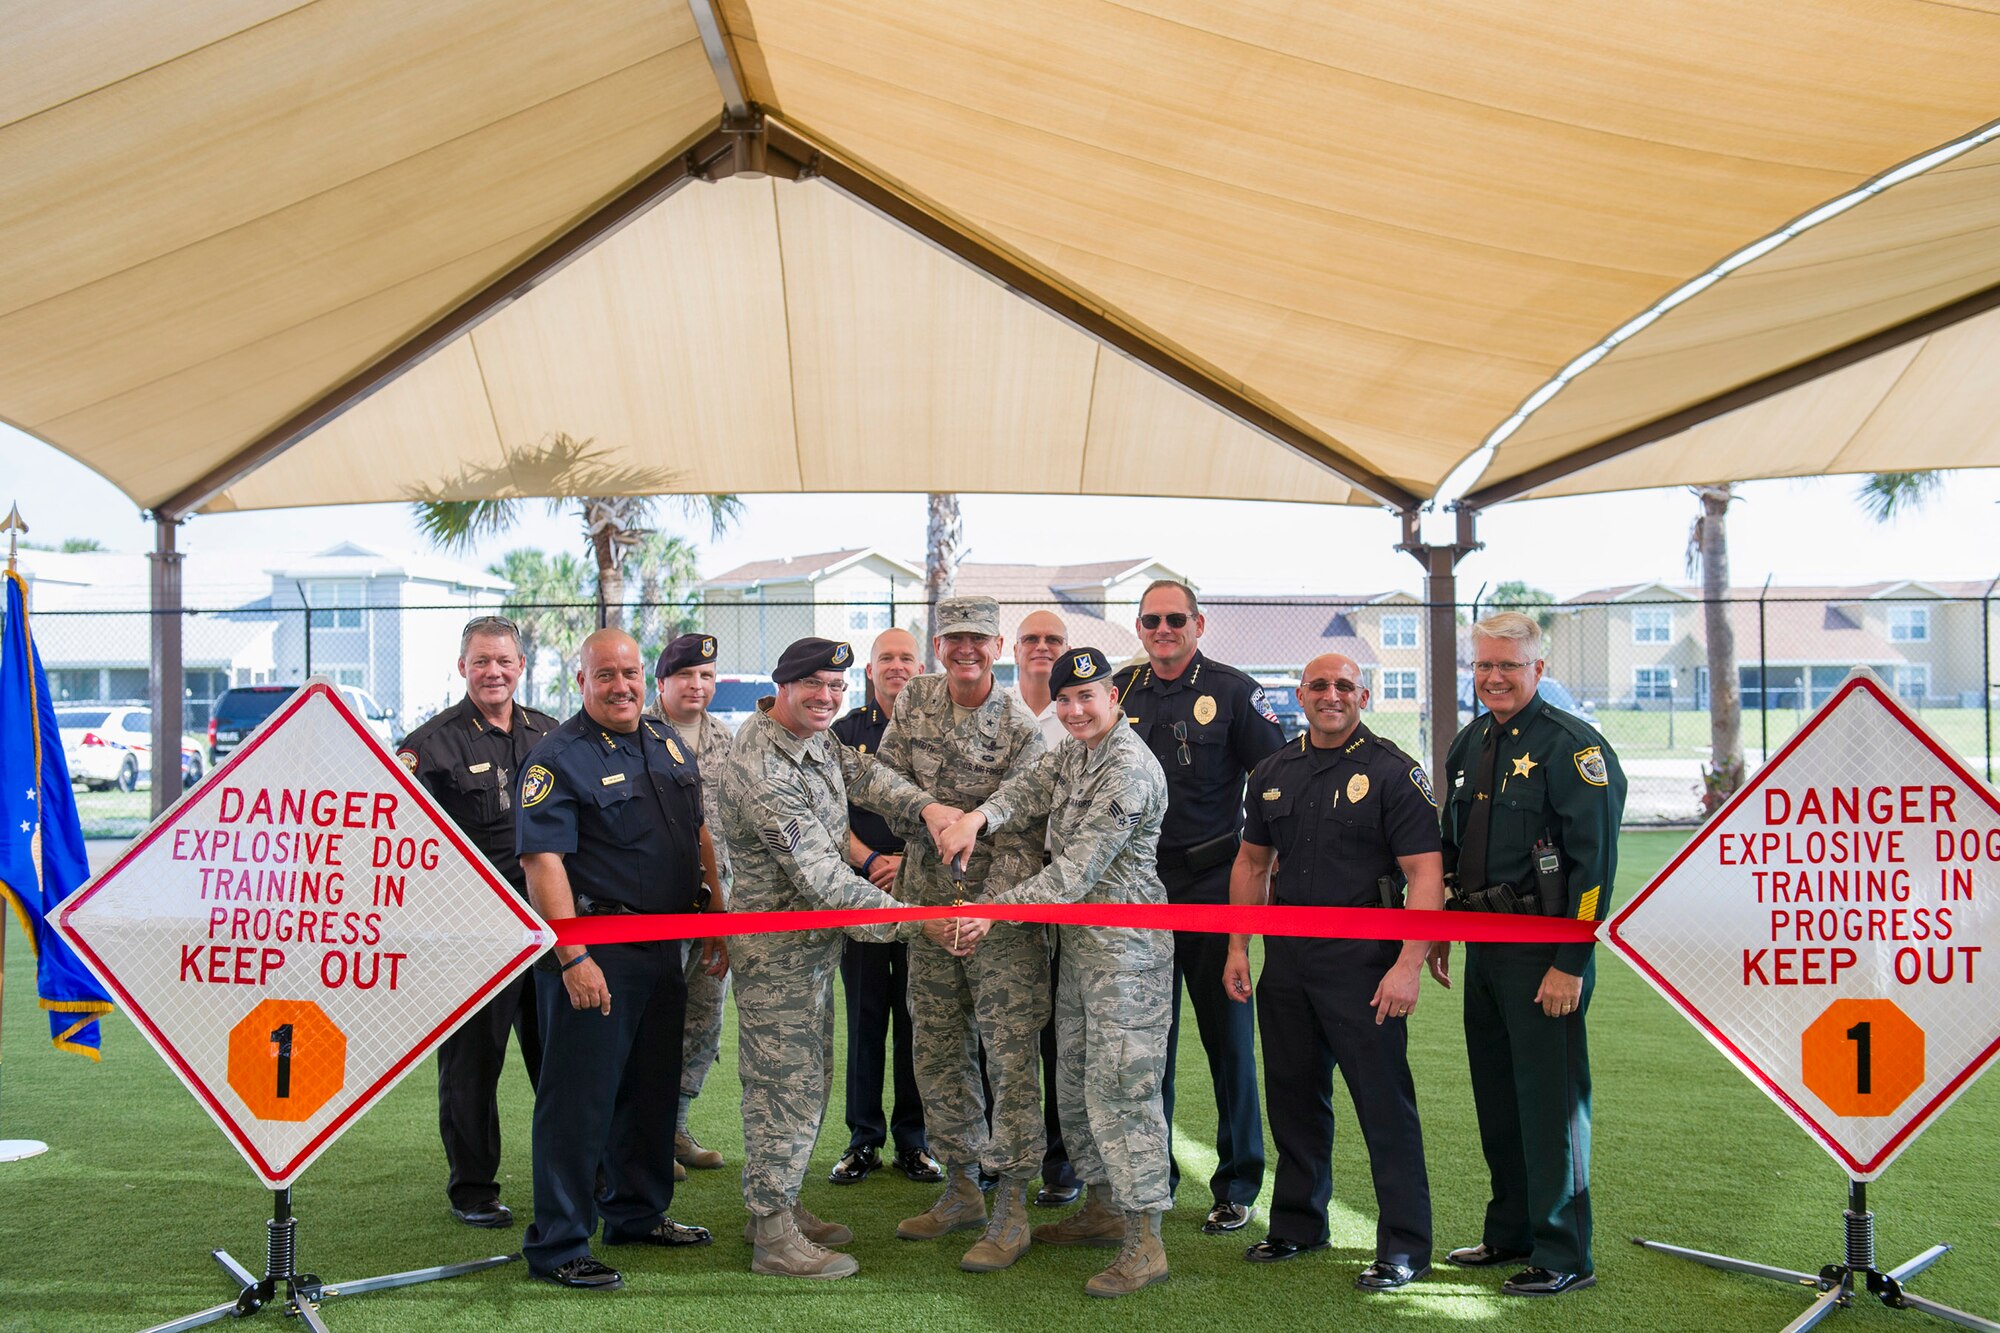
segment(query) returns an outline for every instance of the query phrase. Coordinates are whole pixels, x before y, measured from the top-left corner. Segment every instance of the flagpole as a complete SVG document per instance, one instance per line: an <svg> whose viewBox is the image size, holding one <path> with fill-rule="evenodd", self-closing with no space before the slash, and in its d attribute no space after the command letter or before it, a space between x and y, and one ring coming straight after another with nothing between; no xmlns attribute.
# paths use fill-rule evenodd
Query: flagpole
<svg viewBox="0 0 2000 1333"><path fill-rule="evenodd" d="M43 1141L27 1139L0 1139L0 1165L40 1155L48 1150L48 1145ZM0 521L0 531L6 532L8 541L7 573L16 573L18 536L29 529L20 516L17 503L4 521ZM0 920L0 1003L4 1003L4 986L7 927L4 920ZM0 915L4 915L4 909L0 909Z"/></svg>

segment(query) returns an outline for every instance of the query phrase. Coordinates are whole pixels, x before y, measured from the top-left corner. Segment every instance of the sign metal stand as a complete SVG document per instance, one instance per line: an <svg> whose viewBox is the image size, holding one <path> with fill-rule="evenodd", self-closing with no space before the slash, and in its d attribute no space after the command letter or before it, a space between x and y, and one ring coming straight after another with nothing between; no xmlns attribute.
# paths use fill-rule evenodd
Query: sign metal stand
<svg viewBox="0 0 2000 1333"><path fill-rule="evenodd" d="M296 1271L296 1218L292 1213L290 1187L273 1190L273 1215L267 1223L266 1276L257 1279L225 1250L211 1250L211 1257L241 1289L236 1299L149 1329L145 1333L180 1333L224 1320L251 1316L282 1297L282 1313L295 1316L316 1333L328 1333L317 1307L327 1299L407 1286L469 1274L510 1262L518 1256L502 1255L339 1283L324 1283L317 1275Z"/></svg>
<svg viewBox="0 0 2000 1333"><path fill-rule="evenodd" d="M1934 1245L1891 1271L1876 1268L1874 1214L1866 1208L1866 1183L1850 1177L1847 1207L1843 1214L1845 1248L1844 1261L1822 1267L1817 1276L1634 1236L1634 1245L1722 1270L1813 1288L1821 1293L1804 1314L1787 1326L1783 1333L1801 1333L1818 1325L1835 1310L1852 1305L1853 1297L1865 1290L1891 1309L1912 1309L1964 1327L2000 1333L2000 1324L1909 1293L1903 1284L1949 1253L1951 1245Z"/></svg>

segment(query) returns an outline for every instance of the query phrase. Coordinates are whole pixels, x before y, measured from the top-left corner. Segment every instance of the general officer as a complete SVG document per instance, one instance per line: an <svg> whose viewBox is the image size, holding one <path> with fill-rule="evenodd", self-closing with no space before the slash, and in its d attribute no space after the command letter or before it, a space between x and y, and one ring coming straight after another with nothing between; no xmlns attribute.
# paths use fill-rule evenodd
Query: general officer
<svg viewBox="0 0 2000 1333"><path fill-rule="evenodd" d="M462 632L458 670L467 683L466 697L411 732L398 747L398 758L504 878L526 897L526 882L514 849L513 781L528 753L558 725L556 719L513 700L524 662L517 626L504 617L483 614L467 623ZM500 1201L497 1177L503 1142L495 1090L504 1067L510 1029L516 1033L531 1087L537 1080L542 1055L531 979L522 973L495 993L483 1007L438 1047L439 1126L448 1168L447 1192L453 1216L471 1227L506 1228L514 1222L511 1210Z"/></svg>
<svg viewBox="0 0 2000 1333"><path fill-rule="evenodd" d="M943 1181L942 1167L929 1155L924 1112L913 1063L912 1019L908 999L908 945L901 941L878 942L849 937L844 943L839 972L847 1013L844 1118L849 1134L846 1150L829 1175L833 1184L857 1184L882 1165L881 1148L894 1136L894 1164L909 1180L930 1185ZM914 635L895 627L877 635L864 668L873 698L839 719L829 730L838 741L862 754L877 754L904 685L924 669ZM906 844L879 813L850 803L848 858L855 871L884 892L892 891ZM892 1101L885 1117L883 1099L885 1064L892 1069ZM889 1039L893 1033L895 1053L889 1059Z"/></svg>
<svg viewBox="0 0 2000 1333"><path fill-rule="evenodd" d="M1206 624L1193 591L1184 584L1163 579L1146 588L1135 627L1149 660L1119 675L1120 699L1137 733L1161 763L1171 796L1157 852L1159 873L1171 903L1225 904L1241 826L1245 775L1284 743L1283 731L1260 685L1238 669L1208 659L1197 646ZM1222 986L1227 938L1213 933L1175 933L1173 1024L1169 1039L1163 1102L1170 1130L1175 1100L1174 1072L1180 1028L1178 996L1184 981L1211 1072L1217 1108L1217 1168L1209 1180L1214 1205L1201 1227L1207 1234L1225 1234L1248 1224L1262 1183L1264 1164L1251 1006L1231 1004Z"/></svg>
<svg viewBox="0 0 2000 1333"><path fill-rule="evenodd" d="M1276 1262L1327 1246L1334 1120L1329 1091L1336 1065L1347 1085L1369 1156L1378 1209L1375 1259L1355 1280L1361 1291L1391 1291L1427 1274L1431 1257L1431 1210L1420 1122L1407 1055L1406 1017L1416 1005L1428 943L1272 936L1256 991L1264 1058L1266 1104L1279 1160L1268 1237L1245 1253L1252 1262ZM1308 731L1259 764L1250 777L1242 844L1232 874L1231 901L1243 905L1260 904L1276 863L1275 902L1289 907L1399 908L1405 883L1411 908L1441 910L1444 899L1437 810L1427 775L1411 757L1360 723L1370 698L1359 666L1349 657L1327 653L1305 665L1297 692ZM1246 935L1230 935L1224 988L1233 1000L1248 1004L1251 994Z"/></svg>
<svg viewBox="0 0 2000 1333"><path fill-rule="evenodd" d="M589 1242L601 1213L607 1244L707 1245L710 1233L665 1217L674 1192L674 1136L686 994L679 941L558 946L537 965L535 981L546 1050L533 1121L535 1218L521 1247L531 1274L569 1288L620 1288L622 1276L590 1254ZM532 753L518 785L517 845L536 909L551 922L578 916L699 911L705 902L701 855L704 822L698 772L667 725L643 717L645 674L636 642L621 630L601 629L584 640L578 677L584 705Z"/></svg>
<svg viewBox="0 0 2000 1333"><path fill-rule="evenodd" d="M1594 1284L1588 1182L1591 1089L1584 1022L1594 979L1592 944L1468 944L1466 961L1464 1021L1475 1104L1492 1190L1480 1244L1451 1251L1453 1264L1478 1267L1528 1261L1501 1289L1517 1296L1553 1296ZM1601 920L1609 909L1627 781L1609 745L1593 727L1541 699L1541 630L1532 618L1503 611L1473 626L1475 693L1488 712L1459 732L1446 758L1450 787L1443 819L1443 861L1454 907ZM1433 951L1442 960L1450 947L1439 943Z"/></svg>

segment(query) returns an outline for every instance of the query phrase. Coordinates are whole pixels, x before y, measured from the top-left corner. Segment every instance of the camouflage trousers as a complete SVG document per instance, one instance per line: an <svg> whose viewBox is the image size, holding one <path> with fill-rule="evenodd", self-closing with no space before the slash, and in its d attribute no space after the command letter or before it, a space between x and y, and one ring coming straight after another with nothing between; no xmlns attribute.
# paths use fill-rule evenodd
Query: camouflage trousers
<svg viewBox="0 0 2000 1333"><path fill-rule="evenodd" d="M1040 1175L1047 1140L1039 1076L1040 1033L1049 1019L1050 978L1046 926L997 923L969 958L958 959L925 938L910 942L907 995L912 1017L914 1070L923 1106L930 1151L949 1168L982 1165L990 1171L1023 1181ZM983 1040L993 1105L989 1132L979 1070L979 1050Z"/></svg>
<svg viewBox="0 0 2000 1333"><path fill-rule="evenodd" d="M730 974L717 977L708 975L703 962L703 945L701 941L689 941L684 944L687 1002L680 1090L682 1128L684 1128L687 1104L700 1094L709 1070L718 1056L726 1001L730 986Z"/></svg>
<svg viewBox="0 0 2000 1333"><path fill-rule="evenodd" d="M1058 1054L1056 1082L1060 1122L1071 1163L1081 1182L1108 1187L1117 1210L1149 1212L1171 1209L1168 1139L1161 1094L1171 1013L1172 977L1171 962L1146 971L1107 971L1065 943L1060 958L1055 1013Z"/></svg>
<svg viewBox="0 0 2000 1333"><path fill-rule="evenodd" d="M831 990L845 942L839 931L814 931L739 938L731 943L739 1031L738 1066L742 1087L742 1119L745 1148L743 1188L746 1205L752 1215L772 1215L795 1203L828 1108L832 1084L834 1015Z"/></svg>

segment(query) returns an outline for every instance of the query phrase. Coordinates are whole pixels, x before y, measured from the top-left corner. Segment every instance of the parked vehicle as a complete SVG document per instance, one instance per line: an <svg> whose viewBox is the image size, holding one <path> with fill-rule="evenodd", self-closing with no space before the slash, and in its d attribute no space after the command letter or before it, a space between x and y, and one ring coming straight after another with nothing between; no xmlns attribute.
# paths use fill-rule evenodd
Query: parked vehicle
<svg viewBox="0 0 2000 1333"><path fill-rule="evenodd" d="M715 694L707 710L733 732L755 711L759 699L776 695L776 685L768 675L722 675L717 677Z"/></svg>
<svg viewBox="0 0 2000 1333"><path fill-rule="evenodd" d="M1287 739L1299 735L1306 729L1305 713L1297 698L1298 679L1290 676L1257 676L1257 680Z"/></svg>
<svg viewBox="0 0 2000 1333"><path fill-rule="evenodd" d="M151 708L140 705L56 704L55 713L72 782L97 791L116 789L127 793L151 782ZM182 737L181 767L183 788L192 786L204 773L201 745L193 737Z"/></svg>
<svg viewBox="0 0 2000 1333"><path fill-rule="evenodd" d="M1594 705L1591 701L1578 699L1571 690L1557 679L1545 675L1539 683L1538 692L1547 703L1589 721L1594 721L1595 715ZM1459 690L1458 707L1462 722L1471 720L1484 706L1475 706L1473 680L1470 671L1462 671L1459 676Z"/></svg>
<svg viewBox="0 0 2000 1333"><path fill-rule="evenodd" d="M292 684L267 684L232 687L218 696L208 729L208 748L211 762L218 762L300 688ZM396 714L382 706L367 692L351 686L339 685L334 687L369 729L386 746L393 746L398 737Z"/></svg>

